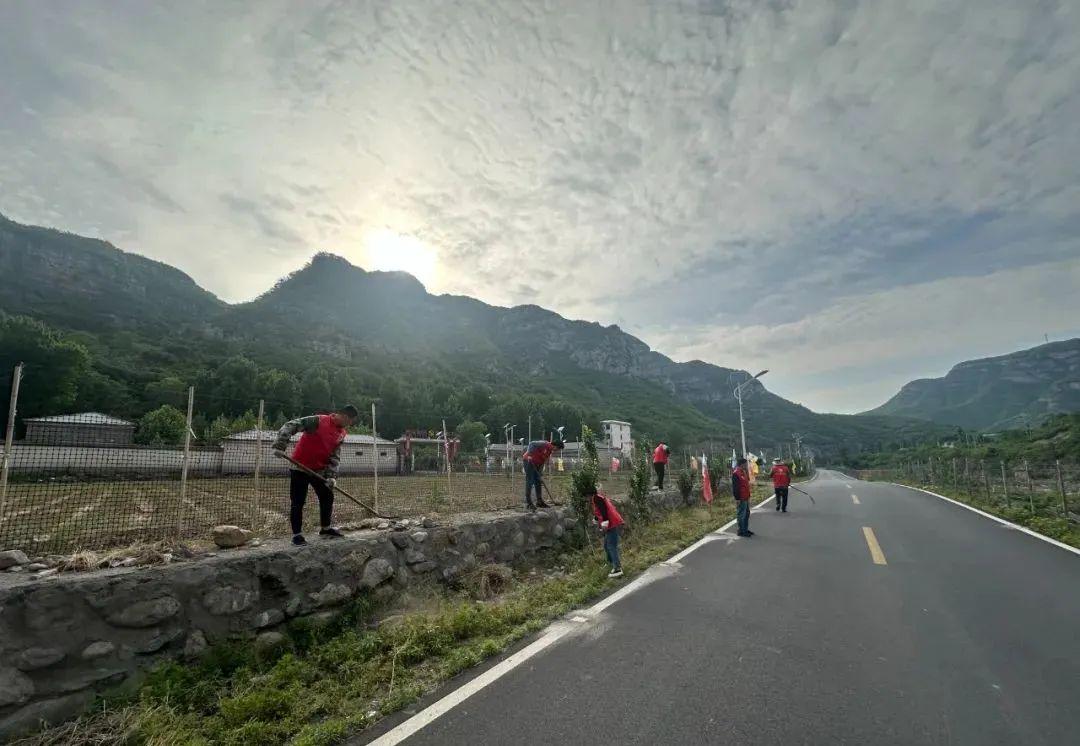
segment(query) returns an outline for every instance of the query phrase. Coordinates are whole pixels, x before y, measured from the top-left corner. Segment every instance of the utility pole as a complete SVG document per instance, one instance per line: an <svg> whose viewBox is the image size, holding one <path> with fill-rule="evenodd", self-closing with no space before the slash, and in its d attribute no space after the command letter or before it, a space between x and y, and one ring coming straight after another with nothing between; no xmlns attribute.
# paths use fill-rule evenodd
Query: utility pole
<svg viewBox="0 0 1080 746"><path fill-rule="evenodd" d="M768 373L768 369L765 369L738 385L734 390L734 397L738 400L742 451L742 458L746 458L747 452L743 406L742 391L746 385Z"/></svg>

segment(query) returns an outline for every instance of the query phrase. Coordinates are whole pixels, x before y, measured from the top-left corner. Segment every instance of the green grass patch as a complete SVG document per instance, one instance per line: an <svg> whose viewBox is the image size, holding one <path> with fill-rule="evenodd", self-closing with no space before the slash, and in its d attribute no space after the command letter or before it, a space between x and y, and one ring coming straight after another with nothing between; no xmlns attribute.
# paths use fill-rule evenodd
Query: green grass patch
<svg viewBox="0 0 1080 746"><path fill-rule="evenodd" d="M101 744L226 744L238 746L280 744L330 745L415 701L442 682L496 654L560 616L613 589L732 519L733 502L720 498L714 507L685 508L661 515L656 521L628 528L623 543L624 578L617 583L607 579L608 568L596 538L588 547L552 557L547 573L517 572L505 591L489 600L476 600L467 590L438 589L423 611L396 614L374 624L377 611L365 597L359 600L333 623L319 626L300 619L287 626L288 645L260 654L249 644L234 644L213 648L196 666L169 662L152 671L136 694L104 702L97 714L47 731L22 743L43 746L77 741Z"/></svg>

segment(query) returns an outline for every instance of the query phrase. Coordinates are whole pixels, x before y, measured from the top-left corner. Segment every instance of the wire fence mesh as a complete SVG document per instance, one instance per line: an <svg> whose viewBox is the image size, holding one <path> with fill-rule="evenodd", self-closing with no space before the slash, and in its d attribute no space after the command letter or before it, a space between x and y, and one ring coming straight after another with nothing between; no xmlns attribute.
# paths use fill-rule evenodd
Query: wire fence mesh
<svg viewBox="0 0 1080 746"><path fill-rule="evenodd" d="M206 397L193 389L133 421L98 412L19 417L16 396L9 407L0 481L0 549L18 549L39 554L110 548L148 541L206 539L216 525L227 524L248 528L265 537L289 534L289 464L274 454L273 444L285 419L299 415L273 399L245 402ZM450 437L388 439L367 431L349 433L341 446L337 486L383 515L407 517L522 508L525 502L520 445L495 445L464 453ZM546 470L545 483L554 502L566 502L571 473L581 465L569 447L564 455L554 457ZM605 453L603 487L614 496L626 494L630 468L620 454ZM340 496L335 500L334 523L347 526L372 517L373 513ZM307 510L314 512L317 501L311 498Z"/></svg>
<svg viewBox="0 0 1080 746"><path fill-rule="evenodd" d="M1080 464L1058 460L996 459L955 458L905 462L891 469L860 470L854 473L858 478L913 483L958 494L973 502L1010 511L1019 510L1036 517L1063 518L1073 522L1080 522Z"/></svg>

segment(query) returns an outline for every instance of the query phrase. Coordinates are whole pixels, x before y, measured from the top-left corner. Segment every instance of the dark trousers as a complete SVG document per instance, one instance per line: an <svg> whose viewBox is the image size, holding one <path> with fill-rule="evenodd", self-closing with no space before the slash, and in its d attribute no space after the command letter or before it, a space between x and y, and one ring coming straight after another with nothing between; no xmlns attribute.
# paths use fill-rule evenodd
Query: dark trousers
<svg viewBox="0 0 1080 746"><path fill-rule="evenodd" d="M302 533L303 511L306 500L309 485L313 488L319 500L320 522L322 528L330 528L334 499L333 491L320 479L303 472L295 470L290 470L290 522L293 535Z"/></svg>
<svg viewBox="0 0 1080 746"><path fill-rule="evenodd" d="M739 534L745 534L749 529L750 507L749 500L737 500L737 525Z"/></svg>
<svg viewBox="0 0 1080 746"><path fill-rule="evenodd" d="M657 479L657 486L659 490L663 490L664 481L666 468L666 464L662 463L654 463L653 466Z"/></svg>
<svg viewBox="0 0 1080 746"><path fill-rule="evenodd" d="M525 480L525 496L526 506L533 506L531 494L534 487L537 501L542 501L542 473L540 469L530 462L524 462Z"/></svg>
<svg viewBox="0 0 1080 746"><path fill-rule="evenodd" d="M789 492L789 487L775 487L776 498L776 509L786 511L787 509Z"/></svg>
<svg viewBox="0 0 1080 746"><path fill-rule="evenodd" d="M604 539L604 546L608 561L611 565L613 570L617 570L621 569L621 561L619 549L619 528L612 528L605 532Z"/></svg>

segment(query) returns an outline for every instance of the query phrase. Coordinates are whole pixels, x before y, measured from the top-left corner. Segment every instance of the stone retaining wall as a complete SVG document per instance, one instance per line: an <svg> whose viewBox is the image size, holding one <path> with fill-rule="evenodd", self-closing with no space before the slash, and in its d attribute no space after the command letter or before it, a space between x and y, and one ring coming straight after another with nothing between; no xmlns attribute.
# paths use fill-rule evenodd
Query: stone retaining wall
<svg viewBox="0 0 1080 746"><path fill-rule="evenodd" d="M231 637L265 633L290 619L330 611L363 592L388 594L424 579L449 580L478 563L514 561L580 537L578 522L563 508L528 514L491 514L451 525L413 525L403 530L356 532L343 539L316 541L305 547L294 547L282 541L270 541L259 547L228 550L198 561L143 568L128 568L36 579L9 573L0 574L0 740L47 722L58 722L84 710L96 694L167 658L196 655L210 644Z"/></svg>

